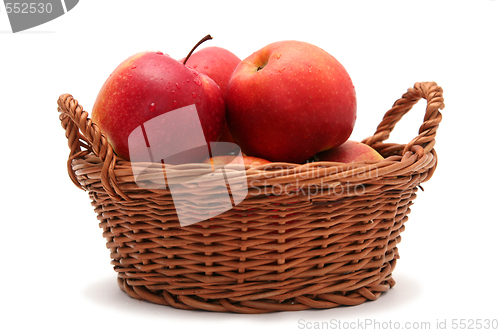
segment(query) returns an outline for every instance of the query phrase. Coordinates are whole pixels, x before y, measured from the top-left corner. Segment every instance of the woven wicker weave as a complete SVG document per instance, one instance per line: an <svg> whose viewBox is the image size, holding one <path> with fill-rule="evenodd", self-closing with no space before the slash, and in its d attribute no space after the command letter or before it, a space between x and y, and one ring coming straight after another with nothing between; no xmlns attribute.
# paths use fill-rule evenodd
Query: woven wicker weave
<svg viewBox="0 0 500 333"><path fill-rule="evenodd" d="M236 175L250 184L248 194L236 207L210 219L183 227L179 225L170 189L142 189L134 181L131 163L117 157L98 127L70 94L63 94L58 101L60 117L70 148L68 167L69 176L76 185L88 192L105 237L120 288L132 297L182 309L198 309L223 312L258 313L358 305L368 300L375 300L395 284L392 274L399 256L397 246L418 187L432 176L437 164L437 156L434 148L436 131L441 120L440 110L444 107L442 89L433 82L416 83L401 97L385 115L375 134L363 141L381 153L386 159L379 162L342 164L330 162L318 162L303 164L274 163L257 167L248 167ZM418 136L407 144L384 143L397 122L422 98L427 100L425 117ZM161 169L166 167L180 178L207 173L207 166L202 164L163 166L149 169L149 181L165 181ZM200 200L207 200L229 189L208 183L192 183L185 189Z"/></svg>

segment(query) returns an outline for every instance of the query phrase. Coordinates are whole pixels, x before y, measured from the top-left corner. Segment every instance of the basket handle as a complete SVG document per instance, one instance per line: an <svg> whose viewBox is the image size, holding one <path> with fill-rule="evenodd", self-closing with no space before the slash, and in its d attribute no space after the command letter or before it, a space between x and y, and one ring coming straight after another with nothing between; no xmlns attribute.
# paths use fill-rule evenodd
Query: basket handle
<svg viewBox="0 0 500 333"><path fill-rule="evenodd" d="M444 108L443 89L434 82L422 82L415 84L413 88L409 88L407 92L398 100L394 104L390 110L386 112L374 135L363 140L362 142L373 147L381 146L383 141L389 138L391 132L399 120L422 98L427 100L427 104L423 123L420 127L418 136L405 145L402 154L402 156L409 151L423 150L423 154L431 151L435 144L435 138L437 129L442 118L442 116L439 110Z"/></svg>
<svg viewBox="0 0 500 333"><path fill-rule="evenodd" d="M103 163L101 174L101 181L104 188L109 195L115 199L128 198L118 187L114 174L114 167L118 158L99 127L88 116L88 114L73 96L69 94L62 94L58 100L58 110L60 114L59 118L64 129L70 151L67 164L68 173L71 179L76 186L82 189L85 189L78 180L77 176L74 171L71 164L74 159L82 157L93 151Z"/></svg>

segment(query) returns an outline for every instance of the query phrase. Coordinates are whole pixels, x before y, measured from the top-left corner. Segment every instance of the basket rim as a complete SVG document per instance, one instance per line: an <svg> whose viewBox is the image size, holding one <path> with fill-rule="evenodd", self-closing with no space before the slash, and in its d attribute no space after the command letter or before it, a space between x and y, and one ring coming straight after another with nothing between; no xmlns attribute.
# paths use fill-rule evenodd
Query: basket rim
<svg viewBox="0 0 500 333"><path fill-rule="evenodd" d="M251 179L270 178L276 170L292 170L300 176L313 170L323 169L330 171L335 168L340 168L341 172L336 173L338 179L352 176L353 173L366 173L375 168L390 176L395 170L415 170L434 158L435 162L430 168L428 179L433 175L437 162L437 156L434 149L436 132L442 117L439 110L444 108L444 100L442 96L442 89L434 82L417 83L402 96L384 116L373 135L361 141L370 146L384 156L384 160L373 162L360 162L346 163L318 161L301 164L281 162L273 162L259 166L244 165L245 176ZM62 126L66 131L70 153L67 165L69 176L77 187L84 189L77 176L78 171L74 169L74 162L82 158L90 160L93 155L102 162L101 176L105 190L112 198L129 200L124 191L120 190L116 180L117 174L132 170L132 163L116 155L104 134L92 120L89 115L71 94L62 94L58 100L58 109ZM427 107L423 123L420 127L418 136L406 144L385 143L398 121L422 98L427 99ZM187 172L195 170L208 172L212 165L201 163L193 163L178 165L168 165L161 163L148 163L151 170L157 171L161 168L172 171ZM372 177L362 176L364 180ZM330 173L331 179L336 178ZM225 169L231 167L226 164Z"/></svg>

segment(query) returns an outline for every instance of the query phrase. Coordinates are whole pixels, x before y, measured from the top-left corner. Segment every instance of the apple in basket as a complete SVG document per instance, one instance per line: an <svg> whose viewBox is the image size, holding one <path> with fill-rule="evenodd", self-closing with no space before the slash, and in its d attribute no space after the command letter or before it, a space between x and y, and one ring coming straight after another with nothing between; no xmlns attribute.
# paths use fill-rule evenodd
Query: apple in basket
<svg viewBox="0 0 500 333"><path fill-rule="evenodd" d="M220 47L212 46L202 49L192 54L186 63L187 66L192 68L199 72L204 74L211 78L219 87L223 96L225 96L227 84L233 71L241 61L241 59L228 50ZM235 143L226 123L225 124L221 136L219 137L219 141ZM179 61L184 62L185 58L184 58Z"/></svg>
<svg viewBox="0 0 500 333"><path fill-rule="evenodd" d="M222 93L218 86L212 79L164 53L147 51L135 54L123 61L110 75L99 92L92 110L91 117L106 136L117 155L127 160L176 164L203 161L208 155L207 143L216 142L221 134L225 121L225 107ZM200 41L190 53L205 40L212 39L209 35Z"/></svg>
<svg viewBox="0 0 500 333"><path fill-rule="evenodd" d="M356 101L355 90L349 75L341 63L323 49L309 43L297 41L282 41L269 44L240 62L234 71L227 86L226 99L228 125L235 141L247 155L260 157L275 162L302 163L319 152L339 146L349 138L356 120Z"/></svg>
<svg viewBox="0 0 500 333"><path fill-rule="evenodd" d="M379 161L384 159L377 151L368 145L357 141L349 140L337 147L329 150L318 153L316 156L320 161L326 161L346 163L363 162L373 161L374 162Z"/></svg>

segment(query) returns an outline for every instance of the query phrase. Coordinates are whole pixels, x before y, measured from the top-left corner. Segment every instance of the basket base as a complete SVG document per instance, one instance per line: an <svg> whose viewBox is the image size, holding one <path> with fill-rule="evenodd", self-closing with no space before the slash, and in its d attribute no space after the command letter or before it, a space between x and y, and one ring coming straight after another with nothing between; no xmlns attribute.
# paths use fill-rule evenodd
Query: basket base
<svg viewBox="0 0 500 333"><path fill-rule="evenodd" d="M137 286L131 281L118 277L117 281L120 289L133 298L146 301L157 304L169 306L180 309L191 310L199 310L217 312L229 312L251 314L255 314L288 311L296 311L314 309L327 309L342 306L354 306L359 305L367 301L373 301L378 299L382 293L387 291L395 285L395 280L389 275L381 283L371 287L368 286L345 292L336 292L327 294L305 295L299 296L281 303L269 300L257 300L236 302L232 302L224 298L213 300L205 300L200 297L183 295L173 295L165 290L159 291L153 291L143 286Z"/></svg>

